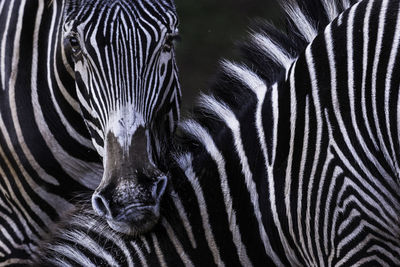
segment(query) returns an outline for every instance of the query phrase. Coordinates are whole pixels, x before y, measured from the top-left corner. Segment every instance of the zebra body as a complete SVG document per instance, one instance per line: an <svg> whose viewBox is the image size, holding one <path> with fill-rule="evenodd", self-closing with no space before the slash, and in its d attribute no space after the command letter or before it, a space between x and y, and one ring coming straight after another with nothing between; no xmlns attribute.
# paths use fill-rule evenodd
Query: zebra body
<svg viewBox="0 0 400 267"><path fill-rule="evenodd" d="M125 151L130 150L130 161L134 161L135 148L131 141L139 135L137 129L142 129L140 138L147 138L148 147L136 153L144 158L156 158L161 145L173 129L179 114L180 92L172 42L177 30L177 18L172 1L122 1L104 0L98 1L50 0L1 0L0 5L0 237L0 265L21 262L30 258L50 225L63 214L73 207L77 194L89 193L98 186L104 176L102 184L117 168L124 176L125 168L129 168L131 164L103 169L107 161L125 162L127 157ZM108 151L109 147L120 148L121 154ZM108 141L107 136L112 136L114 141Z"/></svg>
<svg viewBox="0 0 400 267"><path fill-rule="evenodd" d="M337 17L337 13L351 5L344 0L343 5L321 0L317 6L324 9L331 23L326 27L316 19L322 13L315 10L315 3L290 1L286 5L290 23L294 28L289 34L290 38L267 25L252 34L252 40L244 46L252 67L225 62L221 77L212 89L212 96L202 96L199 110L192 119L181 123L182 135L170 166L169 194L162 201L162 220L153 231L136 239L116 234L105 225L102 218L94 215L84 207L73 214L53 234L43 247L42 264L68 266L82 265L143 266L265 266L273 265L314 266L400 266L400 223L399 219L400 195L398 172L399 156L399 112L400 58L399 54L400 26L399 2L392 0L364 0L355 4ZM307 17L301 9L310 11Z"/></svg>

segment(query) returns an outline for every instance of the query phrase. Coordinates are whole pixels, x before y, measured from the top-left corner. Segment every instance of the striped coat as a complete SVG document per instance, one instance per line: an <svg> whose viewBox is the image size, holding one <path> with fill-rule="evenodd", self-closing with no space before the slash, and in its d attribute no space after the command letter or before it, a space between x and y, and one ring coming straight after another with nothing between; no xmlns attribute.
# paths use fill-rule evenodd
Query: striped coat
<svg viewBox="0 0 400 267"><path fill-rule="evenodd" d="M400 69L400 2L393 0L363 0L337 15L351 3L344 1L345 5L324 1L311 2L289 1L284 5L292 29L288 34L282 33L268 25L261 26L244 46L250 67L232 63L224 63L222 74L208 95L202 97L200 105L192 118L180 124L182 132L168 166L170 170L169 193L163 200L163 216L159 224L151 233L135 238L119 235L109 229L101 217L95 216L83 206L57 228L43 248L42 262L51 265L77 265L93 266L102 264L136 266L288 266L400 266L400 186L398 172L400 153L399 131ZM323 21L331 21L326 27ZM321 18L322 10L327 16ZM308 10L307 15L300 10Z"/></svg>

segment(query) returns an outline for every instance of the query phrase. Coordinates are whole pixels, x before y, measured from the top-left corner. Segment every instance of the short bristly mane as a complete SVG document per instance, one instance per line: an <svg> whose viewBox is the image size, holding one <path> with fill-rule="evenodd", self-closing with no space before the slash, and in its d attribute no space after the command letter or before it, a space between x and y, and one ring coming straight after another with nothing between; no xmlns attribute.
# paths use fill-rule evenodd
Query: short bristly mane
<svg viewBox="0 0 400 267"><path fill-rule="evenodd" d="M273 85L286 79L286 75L293 63L318 34L324 30L326 26L336 18L344 11L359 1L337 0L312 0L308 1L288 0L279 2L286 14L285 19L286 30L279 29L271 23L261 20L257 20L247 39L238 45L244 62L237 63L224 60L209 91L198 98L198 104L190 115L194 120L207 128L212 135L215 131L218 136L223 136L221 129L225 127L225 123L219 124L220 118L214 112L224 106L237 116L242 117L242 113L254 109L257 94L261 94ZM187 119L181 122L181 126L190 134L191 130L186 124L192 121Z"/></svg>

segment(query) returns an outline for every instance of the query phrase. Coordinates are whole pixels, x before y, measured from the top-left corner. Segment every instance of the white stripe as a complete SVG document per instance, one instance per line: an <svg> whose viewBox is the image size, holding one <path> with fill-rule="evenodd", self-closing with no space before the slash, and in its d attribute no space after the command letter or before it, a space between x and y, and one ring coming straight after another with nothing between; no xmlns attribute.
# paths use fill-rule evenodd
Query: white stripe
<svg viewBox="0 0 400 267"><path fill-rule="evenodd" d="M364 257L356 262L352 262L353 266L369 266L366 263L372 264L371 263L377 264L379 266L387 266L388 264L389 263L382 259L377 255L370 255L372 256ZM379 251L380 254L386 254L386 256L392 260L392 259L396 259L396 256L390 254L386 251ZM400 265L400 261L396 261L397 264L395 265ZM387 255L388 254L390 255Z"/></svg>
<svg viewBox="0 0 400 267"><path fill-rule="evenodd" d="M179 240L176 236L170 224L164 219L163 218L161 222L167 232L167 234L174 246L177 251L177 253L180 257L185 266L190 267L194 267L193 263L191 261L188 256L185 252Z"/></svg>
<svg viewBox="0 0 400 267"><path fill-rule="evenodd" d="M325 215L330 212L328 208L324 209L323 207L323 203L321 203L322 191L325 191L329 184L329 180L332 180L331 176L327 177L327 173L332 160L334 158L330 151L327 151L327 156L324 163L318 185L317 190L318 188L317 195L317 200L315 206L315 219L314 223L315 235L315 245L317 249L319 262L319 266L325 266L325 261L326 255L323 254L323 250L320 244L327 244L327 236L323 236L321 241L320 231L322 230L320 227L320 220L323 221L323 230L326 222L321 219ZM326 246L324 251L328 254L327 251L328 247Z"/></svg>
<svg viewBox="0 0 400 267"><path fill-rule="evenodd" d="M215 264L219 266L225 266L225 265L221 258L219 249L215 241L215 237L214 237L212 229L212 225L210 223L207 208L202 189L192 167L192 160L191 155L187 154L188 155L183 156L179 162L182 169L185 170L185 174L191 184L196 196L198 202L198 206L200 210L200 214L202 219L202 223L205 234L206 240L214 259ZM200 127L199 125L195 124L194 127Z"/></svg>
<svg viewBox="0 0 400 267"><path fill-rule="evenodd" d="M18 265L22 265L20 266L27 265L32 265L32 261L31 260L15 258L10 258L12 259L8 259L0 264L1 266Z"/></svg>
<svg viewBox="0 0 400 267"><path fill-rule="evenodd" d="M292 174L293 155L294 151L295 144L294 142L296 129L297 111L297 104L295 83L295 79L296 61L291 68L290 75L290 109L291 113L290 118L290 139L289 143L290 145L286 172L285 183L285 197L286 215L288 219L288 226L289 232L295 245L297 249L300 253L303 258L305 257L304 253L301 249L294 232L294 227L292 219L291 208L291 187L292 181L291 176L297 174ZM287 254L290 259L294 265L300 266L301 264L295 255L296 255L293 251ZM304 121L308 123L308 114L306 113ZM308 100L307 98L306 107L306 112L308 112ZM303 136L308 136L306 132ZM305 131L307 129L305 126Z"/></svg>
<svg viewBox="0 0 400 267"><path fill-rule="evenodd" d="M329 212L325 212L323 230L324 235L324 240L325 254L328 255L328 266L332 266L332 263L334 259L335 253L335 246L336 230L335 225L329 217L330 213ZM324 207L326 211L329 211L333 198L336 198L334 190L336 189L336 183L339 179L337 178L344 173L341 168L337 166L334 167L333 174L329 182L328 194L327 197L326 202ZM329 238L328 228L332 229L331 230ZM328 241L331 249L329 253L328 246ZM328 153L331 155L331 152Z"/></svg>
<svg viewBox="0 0 400 267"><path fill-rule="evenodd" d="M197 246L193 233L192 227L190 222L189 221L187 214L180 198L179 199L179 195L172 189L171 196L175 205L176 209L177 210L183 224L186 232L188 236L190 241L193 248L197 248Z"/></svg>
<svg viewBox="0 0 400 267"><path fill-rule="evenodd" d="M148 254L149 253L150 253L151 250L149 244L144 235L140 235L140 237L139 237L143 244Z"/></svg>
<svg viewBox="0 0 400 267"><path fill-rule="evenodd" d="M370 20L372 8L374 1L369 1L367 6L363 24L363 63L362 65L363 67L361 97L361 103L363 118L367 131L372 142L374 146L375 150L379 150L378 145L374 135L373 135L372 131L367 114L367 108L366 97L370 93L366 94L366 88L367 84L366 83L368 66L369 66L368 62L369 56L368 57L369 51L369 45L370 31L369 33L370 28L369 23L370 25ZM331 35L326 35L326 38L329 37L331 42L327 44L332 44ZM328 30L324 33L328 34Z"/></svg>
<svg viewBox="0 0 400 267"><path fill-rule="evenodd" d="M10 197L8 193L5 188L1 185L0 186L0 196L1 194L0 201L0 206L5 209L8 213L12 213L12 211L10 207L12 205L9 200L10 200ZM0 177L6 177L4 173L0 173ZM0 172L2 172L1 166L0 168ZM4 202L4 198L5 200L7 203Z"/></svg>
<svg viewBox="0 0 400 267"><path fill-rule="evenodd" d="M273 116L272 117L273 125L272 130L273 128L273 133L272 142L273 144L271 160L271 164L267 163L266 165L268 178L268 193L271 211L272 211L273 218L275 225L278 229L281 240L285 240L282 229L277 210L277 207L275 191L275 179L273 171L273 167L275 160L277 149L278 122L279 118L279 102L278 85L274 84L272 87L272 100L271 98ZM264 156L266 159L269 158L266 151L264 151Z"/></svg>
<svg viewBox="0 0 400 267"><path fill-rule="evenodd" d="M317 265L317 263L312 245L314 242L311 236L311 226L310 222L312 222L311 213L311 205L312 207L311 199L315 177L320 158L321 150L322 131L324 123L322 119L323 114L321 110L321 106L318 89L317 78L316 70L314 64L314 60L311 49L310 45L306 50L306 61L308 66L308 70L310 75L312 94L312 101L314 104L316 120L316 140L315 147L314 156L311 173L309 179L307 191L307 195L306 222L306 229L308 245L308 250L313 261L311 265Z"/></svg>
<svg viewBox="0 0 400 267"><path fill-rule="evenodd" d="M307 250L305 240L305 234L303 230L302 224L305 219L302 217L303 207L303 189L304 185L303 184L304 180L305 168L307 161L307 154L309 150L309 143L310 121L309 123L310 117L310 113L309 96L307 95L305 99L305 109L304 128L304 132L302 148L302 152L300 162L300 167L298 181L298 185L297 210L296 209L297 217L297 229L299 237L299 241L302 249L300 250L303 258L306 263L311 266L311 261L310 257L307 253ZM291 74L291 87L295 88L295 79L293 73L293 77ZM293 240L297 240L293 232ZM294 69L292 72L296 71Z"/></svg>
<svg viewBox="0 0 400 267"><path fill-rule="evenodd" d="M13 240L11 239L9 235L5 230L6 229L2 228L0 230L3 235L7 240L8 241L13 244L15 248L15 246ZM0 248L7 254L11 254L11 252L10 248L8 248L0 239Z"/></svg>
<svg viewBox="0 0 400 267"><path fill-rule="evenodd" d="M378 27L377 40L374 59L373 63L372 78L372 94L371 98L374 118L375 127L378 135L379 145L380 150L381 150L389 164L393 166L393 162L387 147L384 140L381 129L380 121L378 117L378 113L379 113L377 105L377 85L378 65L380 61L380 57L382 52L382 48L383 36L385 28L386 14L388 5L388 1L384 0L380 9ZM384 169L379 167L379 170L384 177L390 179L388 173L382 173L381 169Z"/></svg>
<svg viewBox="0 0 400 267"><path fill-rule="evenodd" d="M70 259L77 262L82 263L82 266L89 267L96 267L90 259L88 258L82 253L73 247L71 247L67 245L55 245L51 247L51 250L59 254L64 256L68 259ZM64 263L63 259L60 259L60 265L58 266L63 266L67 263Z"/></svg>
<svg viewBox="0 0 400 267"><path fill-rule="evenodd" d="M130 242L132 246L135 250L136 254L138 257L142 266L147 267L148 267L148 265L144 255L141 249L135 242L132 241Z"/></svg>
<svg viewBox="0 0 400 267"><path fill-rule="evenodd" d="M396 25L394 36L393 38L393 42L390 54L387 68L387 72L385 82L385 110L386 128L387 132L391 134L391 130L390 112L394 113L396 111L389 110L390 94L392 89L391 87L392 77L395 65L396 58L398 58L398 54L400 39L400 12L397 12ZM400 174L400 168L398 164L398 160L396 156L396 151L394 146L393 135L389 134L389 141L391 146L392 156L394 162L394 166L392 166L392 170L396 173L398 178L397 183L399 182ZM397 135L394 138L397 139ZM397 88L392 88L395 89Z"/></svg>
<svg viewBox="0 0 400 267"><path fill-rule="evenodd" d="M158 259L161 267L167 267L167 263L165 261L165 256L164 256L158 241L157 237L154 233L152 234L151 235L154 245L154 249Z"/></svg>
<svg viewBox="0 0 400 267"><path fill-rule="evenodd" d="M9 53L6 53L10 51L6 50L6 42L8 38L8 34L4 34L2 35L1 52L1 67L0 69L1 73L1 77L2 87L4 91L5 89L6 84L6 80L5 69L6 69L5 62L6 54L7 54ZM10 5L8 11L6 23L5 28L3 32L6 33L10 33L9 28L9 27L11 20L12 22L11 17L13 13L13 5ZM14 46L14 49L17 49L18 46ZM14 0L13 3L15 3Z"/></svg>

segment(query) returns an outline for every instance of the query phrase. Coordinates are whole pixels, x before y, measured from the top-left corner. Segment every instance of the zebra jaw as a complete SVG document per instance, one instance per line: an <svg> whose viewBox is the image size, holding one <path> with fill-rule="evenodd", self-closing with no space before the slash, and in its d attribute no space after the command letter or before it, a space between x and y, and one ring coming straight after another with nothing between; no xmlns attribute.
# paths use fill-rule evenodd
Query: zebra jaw
<svg viewBox="0 0 400 267"><path fill-rule="evenodd" d="M167 176L156 167L151 160L148 150L148 144L147 131L143 126L139 126L131 138L131 143L127 146L121 142L121 138L115 136L113 132L109 131L106 139L104 163L104 172L102 180L92 197L92 204L93 208L98 214L106 219L111 228L116 231L131 235L136 235L144 233L150 230L157 223L160 216L160 211L159 204L166 188L167 184ZM124 150L128 147L128 151Z"/></svg>

